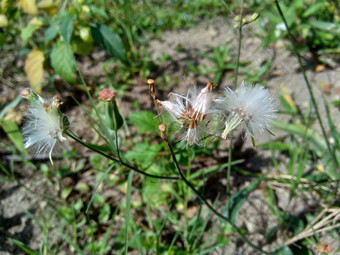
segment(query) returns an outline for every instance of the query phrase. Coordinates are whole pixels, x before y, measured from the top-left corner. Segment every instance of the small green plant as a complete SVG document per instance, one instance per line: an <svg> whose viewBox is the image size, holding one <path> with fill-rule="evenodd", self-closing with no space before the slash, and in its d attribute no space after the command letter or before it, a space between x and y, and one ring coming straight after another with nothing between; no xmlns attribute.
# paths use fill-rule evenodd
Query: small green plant
<svg viewBox="0 0 340 255"><path fill-rule="evenodd" d="M291 32L295 39L296 47L299 51L310 51L315 60L321 63L322 61L322 55L326 53L339 53L340 49L340 15L338 3L336 1L320 0L310 1L300 0L298 1L282 1L281 6L282 10L286 17L287 23ZM257 5L261 8L257 12L262 14L259 20L260 27L264 33L264 44L267 45L280 39L287 36L287 31L282 20L276 11L273 1L266 1L265 4Z"/></svg>

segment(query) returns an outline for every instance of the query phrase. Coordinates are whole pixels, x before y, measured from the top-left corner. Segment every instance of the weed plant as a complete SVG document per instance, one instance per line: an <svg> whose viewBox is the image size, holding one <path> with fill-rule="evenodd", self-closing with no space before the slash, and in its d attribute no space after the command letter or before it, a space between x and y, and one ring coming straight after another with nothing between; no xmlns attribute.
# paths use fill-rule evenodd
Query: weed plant
<svg viewBox="0 0 340 255"><path fill-rule="evenodd" d="M0 226L0 235L6 238L4 243L17 246L28 254L180 254L210 254L225 250L250 254L305 254L339 252L339 210L340 145L339 130L330 113L330 105L326 98L322 98L327 121L323 121L313 87L306 74L300 54L310 50L320 61L324 54L337 52L339 44L334 40L339 34L339 11L335 1L267 1L242 3L230 1L171 1L164 3L156 1L109 1L38 2L21 0L16 6L10 1L1 1L0 28L0 44L5 51L26 53L25 71L32 87L21 90L19 97L1 104L0 123L6 137L0 144L8 155L3 155L0 180L4 185L15 183L36 198L35 211L25 210L25 214L39 231L40 247L31 247L30 240L21 239L7 231L6 225ZM196 66L187 60L186 65L191 72L212 79L205 87L191 86L184 95L171 92L168 99L160 97L160 79L146 79L157 68L145 52L147 39L158 36L165 30L191 27L201 18L227 14L236 22L235 30L238 42L236 58L231 57L229 45L212 49L212 54L197 52L199 56L214 63L213 67ZM311 99L308 113L302 111L282 89L277 100L261 85L248 83L256 80L265 83L264 74L271 73L271 63L267 63L255 73L244 63L240 62L243 27L258 21L262 32L268 34L267 44L284 37L289 40L291 49L297 59ZM74 94L74 107L81 108L85 115L84 123L95 134L90 140L76 133L74 124L62 104L63 98L44 99L44 88L57 78L57 74L72 87L77 87L79 83L88 104ZM113 57L115 75L107 75L107 83L91 87L78 67L76 55L88 55L94 47L100 47ZM267 227L260 240L254 236L249 225L251 219L242 219L242 209L256 192L261 192L268 210L266 217L275 219L274 223ZM267 151L271 156L271 166L255 172L246 167L246 154L238 149L237 130L243 130L255 149ZM136 110L124 115L122 106L127 89L134 85L136 78L143 79L153 105L153 110ZM22 96L30 101L31 105L21 129L10 114L20 104ZM26 171L31 168L48 188L30 188L20 177L19 167ZM292 214L287 208L297 200L314 199L314 209L297 216ZM258 132L273 134L277 131L285 131L285 139L272 139L266 143L256 143ZM214 96L215 85L219 85L228 72L233 85L220 95ZM280 192L288 195L288 205L285 209L279 204ZM236 178L248 178L250 184L236 187ZM43 70L49 70L49 84L43 84ZM290 116L291 122L281 122L281 116ZM338 241L337 248L329 244L329 239ZM76 149L68 149L65 145L68 140ZM251 13L255 6L260 14ZM316 123L320 128L320 134L315 129ZM283 163L279 157L288 159ZM242 76L247 82L240 82Z"/></svg>

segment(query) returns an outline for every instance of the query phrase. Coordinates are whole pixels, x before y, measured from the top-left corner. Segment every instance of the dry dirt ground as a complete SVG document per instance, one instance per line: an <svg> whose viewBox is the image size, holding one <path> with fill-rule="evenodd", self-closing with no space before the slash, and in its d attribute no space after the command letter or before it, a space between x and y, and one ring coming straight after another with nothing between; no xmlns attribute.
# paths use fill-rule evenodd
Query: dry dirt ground
<svg viewBox="0 0 340 255"><path fill-rule="evenodd" d="M159 93L164 97L169 91L184 92L186 87L194 83L203 85L213 77L203 77L189 73L184 60L189 60L198 65L203 64L211 67L212 63L198 55L196 51L211 52L211 48L223 45L230 45L232 59L236 58L237 37L232 25L227 23L223 17L215 20L203 23L192 29L166 32L160 38L150 41L149 50L152 59L156 61L165 51L170 58L161 64L158 71L154 76L167 74L170 78L169 87ZM0 189L0 255L17 254L24 254L5 238L10 237L20 240L34 249L38 249L42 238L38 228L25 212L27 210L38 216L40 208L45 209L46 205L37 194L41 195L45 193L53 196L57 189L50 190L51 186L40 174L29 169L19 170L20 164L14 163L14 170L19 180L26 188L15 182L2 182ZM307 109L309 104L309 95L296 59L287 49L288 43L283 40L263 50L261 40L257 35L257 29L255 24L249 24L244 30L241 54L241 61L249 62L254 70L258 70L262 64L268 61L274 62L272 68L266 79L265 84L275 96L279 93L281 84L287 93L291 94L296 103L303 111ZM277 224L277 220L272 216L266 203L263 189L258 189L250 195L240 212L238 225L244 227L250 233L249 237L254 243L266 248L265 235L270 227ZM324 92L328 101L340 100L340 70L339 59L329 59L332 68L327 68L320 72L314 72L315 64L307 53L303 58L323 119L326 118L321 94ZM129 113L132 100L138 100L142 109L153 109L145 81L136 78L136 83L128 89L127 95L120 100L120 104L124 113ZM292 215L299 216L309 211L318 203L314 196L295 199L289 203L288 193L284 190L277 191L278 204ZM259 171L266 171L270 166L270 155L260 150L255 152L250 149L250 143L246 143L242 150L249 154L248 167L254 167ZM100 61L108 57L102 52L94 52L92 60L96 59L96 64L88 63L89 57L80 63L83 73L96 75L105 73ZM234 238L227 247L216 250L213 254L256 254L247 246L242 244L238 238ZM84 120L79 110L74 108L65 112L70 118L76 133L85 138L90 139L91 134L84 133ZM252 180L233 174L232 181L235 185L234 192L248 185ZM233 72L227 72L219 85L219 89L232 84L230 77ZM339 109L332 107L331 111L338 129L340 128L340 118ZM321 236L322 240L335 250L339 244L334 240ZM13 91L2 85L0 89L2 96L8 97ZM287 238L283 236L270 245L280 244ZM286 159L282 156L279 160L283 172ZM275 139L285 136L284 132L277 131ZM112 191L108 196L118 196L120 191ZM23 78L20 83L22 89L28 82ZM285 121L289 121L289 115L279 119ZM260 142L265 141L269 137L262 137ZM65 248L64 254L72 253ZM220 184L225 185L225 180L221 180ZM93 176L92 182L94 187L95 181ZM317 123L314 127L319 130ZM2 161L9 158L2 157ZM15 93L19 90L17 85ZM32 193L25 188L31 189ZM227 141L224 146L228 146Z"/></svg>

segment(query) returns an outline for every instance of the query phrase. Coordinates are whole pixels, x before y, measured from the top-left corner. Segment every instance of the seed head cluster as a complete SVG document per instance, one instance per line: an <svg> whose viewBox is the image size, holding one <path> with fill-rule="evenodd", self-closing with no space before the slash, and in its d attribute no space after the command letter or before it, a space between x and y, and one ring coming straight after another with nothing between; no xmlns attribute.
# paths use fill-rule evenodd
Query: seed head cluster
<svg viewBox="0 0 340 255"><path fill-rule="evenodd" d="M26 120L22 130L24 141L24 147L33 149L38 154L44 154L48 153L50 161L53 165L52 155L53 149L58 145L67 139L63 136L69 125L68 121L65 115L60 112L59 107L62 103L56 96L46 100L38 95L31 88L26 88L20 92L21 96L27 99L31 102L31 106L26 115Z"/></svg>
<svg viewBox="0 0 340 255"><path fill-rule="evenodd" d="M158 101L164 111L168 112L172 120L180 123L180 140L190 146L195 144L200 145L204 133L212 134L226 140L232 130L241 127L245 130L247 135L254 141L254 136L259 132L269 131L270 125L270 121L275 117L276 107L273 96L262 86L258 84L248 84L243 82L236 91L232 91L230 88L226 88L223 96L219 96L215 97L212 92L214 86L210 81L203 89L198 90L196 86L189 88L185 95L173 93L169 93L169 99L165 101ZM211 125L214 120L220 124L222 119L222 125Z"/></svg>
<svg viewBox="0 0 340 255"><path fill-rule="evenodd" d="M181 124L181 131L186 130L182 134L180 139L186 143L191 146L195 144L200 145L200 140L202 132L202 128L206 118L210 114L212 103L213 103L211 90L213 89L214 85L212 82L208 82L205 88L199 91L198 91L196 86L188 89L188 90L185 96L174 93L169 93L169 100L165 101L158 101L159 104L169 113L173 120Z"/></svg>

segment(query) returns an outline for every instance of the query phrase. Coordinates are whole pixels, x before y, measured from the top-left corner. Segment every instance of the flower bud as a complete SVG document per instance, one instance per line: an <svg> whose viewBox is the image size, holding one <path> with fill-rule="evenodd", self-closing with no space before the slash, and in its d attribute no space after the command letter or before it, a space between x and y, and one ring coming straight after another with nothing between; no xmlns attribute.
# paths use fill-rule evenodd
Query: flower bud
<svg viewBox="0 0 340 255"><path fill-rule="evenodd" d="M106 88L103 89L98 92L98 99L105 102L109 102L115 100L115 99L117 95L117 91L115 90L110 89Z"/></svg>

